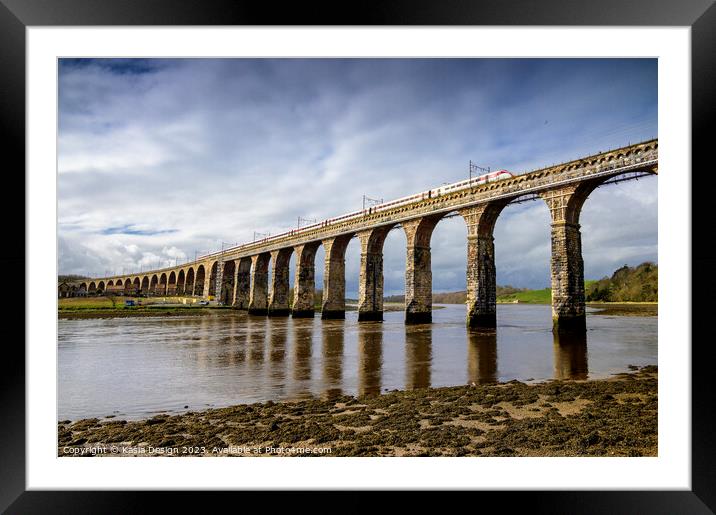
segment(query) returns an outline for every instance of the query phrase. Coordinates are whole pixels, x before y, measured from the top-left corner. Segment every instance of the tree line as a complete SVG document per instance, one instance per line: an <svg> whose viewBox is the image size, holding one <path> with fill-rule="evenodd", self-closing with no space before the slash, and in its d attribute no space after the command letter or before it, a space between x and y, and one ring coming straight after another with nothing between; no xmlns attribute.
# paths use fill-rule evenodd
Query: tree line
<svg viewBox="0 0 716 515"><path fill-rule="evenodd" d="M586 289L586 300L596 302L658 302L658 265L652 262L645 262L635 267L625 265L614 272L611 277L605 277L597 281L591 282Z"/></svg>

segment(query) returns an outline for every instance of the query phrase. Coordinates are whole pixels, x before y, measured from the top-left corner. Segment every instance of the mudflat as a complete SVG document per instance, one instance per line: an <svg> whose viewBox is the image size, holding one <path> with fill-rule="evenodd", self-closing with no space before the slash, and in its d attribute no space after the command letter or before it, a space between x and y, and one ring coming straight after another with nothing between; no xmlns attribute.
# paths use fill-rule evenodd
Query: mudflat
<svg viewBox="0 0 716 515"><path fill-rule="evenodd" d="M58 423L58 456L518 456L657 456L657 366L648 366L602 380L580 381L556 380L535 384L512 381L504 383L394 391L373 397L338 396L334 398L248 404L176 415L160 414L148 419L137 421L92 418Z"/></svg>

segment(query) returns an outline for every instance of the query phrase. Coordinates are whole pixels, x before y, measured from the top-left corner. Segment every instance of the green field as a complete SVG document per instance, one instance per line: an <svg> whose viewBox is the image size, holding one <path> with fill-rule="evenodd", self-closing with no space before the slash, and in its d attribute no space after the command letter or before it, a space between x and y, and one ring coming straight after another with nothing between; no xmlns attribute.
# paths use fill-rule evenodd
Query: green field
<svg viewBox="0 0 716 515"><path fill-rule="evenodd" d="M546 288L541 290L530 290L506 295L498 296L496 301L499 303L511 303L517 301L520 303L541 304L547 304L551 303L551 288Z"/></svg>
<svg viewBox="0 0 716 515"><path fill-rule="evenodd" d="M63 298L58 299L58 311L87 310L125 309L125 300L133 300L136 302L141 301L141 306L131 307L127 307L128 310L144 307L159 307L165 304L169 304L182 303L179 297L174 298L166 297L166 303L162 297L150 298L142 298L117 296L115 297L85 297ZM114 299L114 306L112 301Z"/></svg>
<svg viewBox="0 0 716 515"><path fill-rule="evenodd" d="M497 296L497 303L511 303L517 300L519 303L540 304L551 304L551 288L545 288L540 290L529 290L505 295ZM592 284L598 281L595 280L585 280L585 290Z"/></svg>

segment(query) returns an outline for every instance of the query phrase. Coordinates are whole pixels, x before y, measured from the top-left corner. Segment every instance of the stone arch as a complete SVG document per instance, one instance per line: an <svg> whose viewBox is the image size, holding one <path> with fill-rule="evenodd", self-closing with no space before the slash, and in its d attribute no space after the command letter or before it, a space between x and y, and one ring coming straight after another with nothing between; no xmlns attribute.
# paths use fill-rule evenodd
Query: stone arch
<svg viewBox="0 0 716 515"><path fill-rule="evenodd" d="M221 285L221 289L216 299L224 305L233 305L234 287L234 283L236 268L235 261L231 260L224 261L223 267Z"/></svg>
<svg viewBox="0 0 716 515"><path fill-rule="evenodd" d="M67 283L63 282L58 285L58 298L65 298L70 296L70 287Z"/></svg>
<svg viewBox="0 0 716 515"><path fill-rule="evenodd" d="M316 252L321 245L321 241L317 241L298 246L294 249L296 253L296 271L294 279L294 290L292 306L292 315L295 317L313 317L315 313L315 262Z"/></svg>
<svg viewBox="0 0 716 515"><path fill-rule="evenodd" d="M176 294L181 295L185 293L184 289L186 278L186 274L184 269L182 269L178 272L177 276L176 285Z"/></svg>
<svg viewBox="0 0 716 515"><path fill-rule="evenodd" d="M251 280L249 304L248 310L249 314L263 315L267 314L268 308L268 271L271 259L271 254L267 252L250 257L252 261L251 272Z"/></svg>
<svg viewBox="0 0 716 515"><path fill-rule="evenodd" d="M586 331L584 277L584 268L579 219L584 204L589 195L610 177L601 177L583 181L575 185L569 185L539 193L549 207L552 221L551 226L551 278L553 330L558 331ZM619 175L618 171L614 176Z"/></svg>
<svg viewBox="0 0 716 515"><path fill-rule="evenodd" d="M176 272L172 270L169 274L168 278L167 287L167 295L175 295L177 291L176 276Z"/></svg>
<svg viewBox="0 0 716 515"><path fill-rule="evenodd" d="M474 206L459 211L467 226L467 282L466 286L467 322L468 327L478 327L491 328L496 326L496 271L494 241L493 235L496 222L500 214L508 203L517 198L500 200Z"/></svg>
<svg viewBox="0 0 716 515"><path fill-rule="evenodd" d="M158 284L158 293L161 295L166 295L167 293L167 274L165 273L161 273Z"/></svg>
<svg viewBox="0 0 716 515"><path fill-rule="evenodd" d="M242 309L248 309L249 305L251 281L251 271L252 261L250 257L245 257L238 260L237 272L235 282L233 305L235 308Z"/></svg>
<svg viewBox="0 0 716 515"><path fill-rule="evenodd" d="M202 264L197 267L194 280L195 280L194 292L195 295L199 295L203 296L204 288L204 284L207 280L206 276L206 272L205 268L203 264Z"/></svg>
<svg viewBox="0 0 716 515"><path fill-rule="evenodd" d="M107 289L109 289L109 288L114 286L114 282L113 280L109 280L107 283Z"/></svg>
<svg viewBox="0 0 716 515"><path fill-rule="evenodd" d="M345 259L347 248L354 234L350 233L321 241L325 252L324 263L322 308L321 313L322 319L345 319L345 290L346 286L345 275Z"/></svg>
<svg viewBox="0 0 716 515"><path fill-rule="evenodd" d="M105 286L105 282L103 281L99 281L99 282L97 285L97 294L100 295L104 293L106 288Z"/></svg>
<svg viewBox="0 0 716 515"><path fill-rule="evenodd" d="M389 232L396 225L394 223L363 231L357 233L361 244L361 262L360 266L358 320L374 320L381 321L383 317L383 287L384 283L383 268L383 246Z"/></svg>
<svg viewBox="0 0 716 515"><path fill-rule="evenodd" d="M211 297L216 297L216 283L217 277L219 270L219 260L212 262L210 269L209 276L208 295Z"/></svg>
<svg viewBox="0 0 716 515"><path fill-rule="evenodd" d="M406 241L405 298L405 323L426 323L432 321L432 282L430 242L434 230L438 222L444 217L443 213L403 222L402 227L405 233Z"/></svg>
<svg viewBox="0 0 716 515"><path fill-rule="evenodd" d="M158 276L155 274L151 277L149 285L149 293L154 294L156 293L157 288L159 280Z"/></svg>
<svg viewBox="0 0 716 515"><path fill-rule="evenodd" d="M196 274L194 268L190 267L187 271L186 276L184 290L186 294L191 295L195 295L195 282Z"/></svg>
<svg viewBox="0 0 716 515"><path fill-rule="evenodd" d="M143 276L143 277L141 281L141 293L145 294L149 293L150 284L150 280L149 276Z"/></svg>
<svg viewBox="0 0 716 515"><path fill-rule="evenodd" d="M126 278L124 282L124 287L123 289L125 294L132 294L133 292L132 286L133 282L132 282L131 278Z"/></svg>
<svg viewBox="0 0 716 515"><path fill-rule="evenodd" d="M578 185L569 188L568 194L561 199L562 201L557 205L554 200L547 203L552 213L553 221L565 221L565 222L578 225L582 208L589 195L599 186L607 180L607 178L599 178L580 182ZM542 197L549 196L549 191Z"/></svg>
<svg viewBox="0 0 716 515"><path fill-rule="evenodd" d="M271 252L271 262L272 266L268 300L268 314L271 315L281 316L289 314L289 291L290 287L289 282L290 268L289 270L290 261L293 251L293 247L288 247Z"/></svg>

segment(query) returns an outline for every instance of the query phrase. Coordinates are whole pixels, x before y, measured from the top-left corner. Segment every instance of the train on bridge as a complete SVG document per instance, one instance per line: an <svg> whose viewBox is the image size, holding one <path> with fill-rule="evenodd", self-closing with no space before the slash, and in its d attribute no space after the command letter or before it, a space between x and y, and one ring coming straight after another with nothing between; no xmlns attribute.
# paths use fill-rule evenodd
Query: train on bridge
<svg viewBox="0 0 716 515"><path fill-rule="evenodd" d="M367 214L372 214L415 202L435 197L484 184L514 177L512 173L503 169L473 178L449 184L445 184L441 187L429 190L387 202L378 204L369 208L357 211L302 227L267 237L256 241L263 242L267 242L287 236L297 235L315 228L327 226L333 223L342 222L363 216Z"/></svg>

